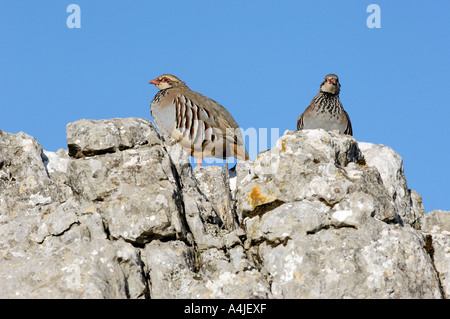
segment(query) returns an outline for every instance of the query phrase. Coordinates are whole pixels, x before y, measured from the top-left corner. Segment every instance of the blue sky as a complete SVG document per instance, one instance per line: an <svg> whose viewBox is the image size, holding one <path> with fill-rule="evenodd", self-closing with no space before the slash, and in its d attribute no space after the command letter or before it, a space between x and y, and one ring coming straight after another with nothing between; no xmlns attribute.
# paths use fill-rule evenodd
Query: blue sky
<svg viewBox="0 0 450 319"><path fill-rule="evenodd" d="M409 188L416 190L422 196L426 212L435 209L450 210L450 101L449 97L450 73L450 0L414 1L347 0L339 1L260 0L256 1L180 0L163 1L139 0L70 0L0 0L0 130L12 133L23 131L36 138L45 150L66 149L66 124L83 118L102 119L121 117L139 117L151 119L149 105L157 89L147 82L163 73L173 73L185 81L191 88L219 102L228 109L242 128L279 128L281 135L286 129L295 130L297 118L309 104L327 73L338 74L342 86L341 99L352 120L354 136L357 140L390 146L402 156ZM379 4L381 11L381 28L368 29L366 7L372 3ZM68 5L74 3L81 7L81 28L69 29L66 24Z"/></svg>

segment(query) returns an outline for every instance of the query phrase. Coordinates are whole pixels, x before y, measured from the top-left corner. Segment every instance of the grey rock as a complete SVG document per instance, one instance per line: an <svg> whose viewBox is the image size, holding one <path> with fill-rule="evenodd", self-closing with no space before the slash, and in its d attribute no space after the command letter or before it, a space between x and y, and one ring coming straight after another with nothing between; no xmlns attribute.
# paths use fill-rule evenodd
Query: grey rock
<svg viewBox="0 0 450 319"><path fill-rule="evenodd" d="M272 149L261 153L254 162L239 162L228 172L222 167L211 166L192 169L188 155L172 140L160 136L151 121L135 118L104 120L81 120L67 125L68 150L44 151L36 140L24 133L12 134L0 132L0 298L367 298L448 298L450 294L450 245L449 212L438 210L425 215L420 195L407 187L401 157L389 147L358 142L352 137L321 130L287 131Z"/></svg>
<svg viewBox="0 0 450 319"><path fill-rule="evenodd" d="M119 145L119 130L111 121L103 120L89 120L81 120L67 125L67 139L69 154L73 157L78 157L91 156L99 154L118 151Z"/></svg>
<svg viewBox="0 0 450 319"><path fill-rule="evenodd" d="M357 142L351 137L339 135L338 133L321 130L307 130L296 132L287 132L278 140L277 144L273 149L259 155L253 164L251 178L242 178L236 195L239 209L243 217L266 210L287 202L306 200L323 202L330 207L334 207L340 203L342 207L348 196L356 192L361 192L375 198L373 213L378 219L388 222L396 219L397 215L391 199L381 181L378 170L355 164L363 158L357 146Z"/></svg>
<svg viewBox="0 0 450 319"><path fill-rule="evenodd" d="M274 247L264 242L259 248L259 254L264 266L274 279L271 286L273 297L278 298L441 298L438 280L432 264L427 254L423 249L423 240L411 229L400 229L387 225L383 225L377 220L372 224L379 224L377 231L365 229L335 228L305 236L297 236L283 245Z"/></svg>
<svg viewBox="0 0 450 319"><path fill-rule="evenodd" d="M113 244L105 233L101 216L90 208L90 204L79 200L65 183L68 180L64 177L69 160L62 152L46 155L35 139L23 133L13 135L0 131L0 248L0 279L1 285L0 298L109 298L144 297L146 293L146 284L139 271L132 273L125 271L126 264L138 262L135 257L117 259L126 250L136 250L131 245L117 242Z"/></svg>
<svg viewBox="0 0 450 319"><path fill-rule="evenodd" d="M47 214L65 200L64 196L52 182L45 168L42 157L42 148L36 140L25 133L11 134L0 131L0 245L2 254L10 254L10 252L31 249L35 249L35 233L41 222L41 216Z"/></svg>
<svg viewBox="0 0 450 319"><path fill-rule="evenodd" d="M254 243L269 242L277 245L291 239L294 234L301 234L314 233L330 224L328 215L329 209L326 205L320 202L303 200L298 202L286 203L260 216L245 219L244 223L248 239Z"/></svg>
<svg viewBox="0 0 450 319"><path fill-rule="evenodd" d="M430 212L424 216L421 221L421 229L424 233L423 234L427 242L427 249L432 259L439 277L444 296L448 299L450 296L450 211L436 210Z"/></svg>
<svg viewBox="0 0 450 319"><path fill-rule="evenodd" d="M126 118L122 119L118 118L109 120L91 120L85 119L74 122L67 125L67 139L69 154L74 157L80 157L98 155L108 153L116 152L120 150L131 148L137 145L150 145L161 144L158 133L152 127L151 122L145 119L135 118Z"/></svg>
<svg viewBox="0 0 450 319"><path fill-rule="evenodd" d="M450 234L438 233L440 234L432 234L431 237L426 236L427 241L430 245L429 248L430 248L429 252L432 257L433 262L437 273L440 280L441 288L444 298L449 299L450 297L450 260L449 262L450 254Z"/></svg>
<svg viewBox="0 0 450 319"><path fill-rule="evenodd" d="M92 202L107 223L111 236L116 239L121 238L127 241L141 244L154 238L173 237L182 237L186 235L181 214L181 204L177 196L177 186L170 160L162 145L150 146L145 145L137 149L128 149L117 153L79 159L71 161L68 167L67 178L74 192L88 202Z"/></svg>
<svg viewBox="0 0 450 319"><path fill-rule="evenodd" d="M101 218L98 214L87 214L78 217L78 221L70 225L60 234L49 235L33 249L31 247L27 250L10 249L0 262L0 280L2 284L1 298L8 298L144 298L147 293L148 288L139 266L138 253L134 247L122 241L113 243L104 236Z"/></svg>
<svg viewBox="0 0 450 319"><path fill-rule="evenodd" d="M441 234L450 235L450 211L435 210L430 212L424 216L421 221L421 225L420 229L426 233Z"/></svg>
<svg viewBox="0 0 450 319"><path fill-rule="evenodd" d="M403 161L399 154L389 147L382 145L377 145L369 143L357 143L363 153L365 161L368 166L376 167L383 181L383 184L394 202L396 206L396 209L403 222L407 223L413 226L418 225L420 217L423 216L423 206L421 207L421 200L418 194L411 195L411 190L408 189L403 167Z"/></svg>
<svg viewBox="0 0 450 319"><path fill-rule="evenodd" d="M194 169L195 178L197 179L200 190L211 203L212 206L226 229L233 230L237 228L238 226L237 220L235 214L234 204L231 193L229 176L222 167L214 166L209 166L207 167L198 167Z"/></svg>
<svg viewBox="0 0 450 319"><path fill-rule="evenodd" d="M215 248L210 248L199 253L190 248L184 242L174 241L165 243L158 241L153 241L146 246L144 252L144 261L147 266L148 275L151 281L151 298L190 298L195 299L202 298L266 298L270 296L270 292L268 284L263 277L246 258L242 247L238 246L230 250L228 258L222 250Z"/></svg>
<svg viewBox="0 0 450 319"><path fill-rule="evenodd" d="M188 227L196 244L199 249L205 249L211 247L223 247L223 241L219 235L220 231L220 225L223 223L210 201L201 190L190 163L187 153L182 149L180 145L175 143L173 139L164 140L164 144L171 159L178 178L179 192L182 200L184 216Z"/></svg>

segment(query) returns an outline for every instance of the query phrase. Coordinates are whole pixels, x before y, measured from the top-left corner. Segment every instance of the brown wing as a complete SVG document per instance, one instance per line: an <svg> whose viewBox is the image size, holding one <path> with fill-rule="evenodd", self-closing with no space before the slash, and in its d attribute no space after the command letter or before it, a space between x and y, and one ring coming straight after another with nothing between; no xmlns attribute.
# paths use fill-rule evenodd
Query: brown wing
<svg viewBox="0 0 450 319"><path fill-rule="evenodd" d="M347 134L353 136L353 132L351 122L348 114L344 109L344 113L347 119L347 124L348 122L346 130L345 129L344 134Z"/></svg>
<svg viewBox="0 0 450 319"><path fill-rule="evenodd" d="M209 144L213 143L219 139L223 139L223 145L224 147L223 154L233 154L237 159L245 160L249 159L240 130L238 125L229 112L218 103L196 92L189 90L177 94L174 103L176 107L177 126L191 130L190 136L193 141L197 140L201 137L204 138L203 147L205 147ZM219 150L216 151L215 157L220 157ZM231 153L226 152L226 148L230 148Z"/></svg>
<svg viewBox="0 0 450 319"><path fill-rule="evenodd" d="M306 114L312 111L310 110L313 109L314 105L313 104L313 100L308 107L305 110L299 117L297 121L297 130L302 130L304 127L304 123L303 119L305 115Z"/></svg>
<svg viewBox="0 0 450 319"><path fill-rule="evenodd" d="M304 125L303 122L303 114L299 116L297 122L297 130L302 130Z"/></svg>

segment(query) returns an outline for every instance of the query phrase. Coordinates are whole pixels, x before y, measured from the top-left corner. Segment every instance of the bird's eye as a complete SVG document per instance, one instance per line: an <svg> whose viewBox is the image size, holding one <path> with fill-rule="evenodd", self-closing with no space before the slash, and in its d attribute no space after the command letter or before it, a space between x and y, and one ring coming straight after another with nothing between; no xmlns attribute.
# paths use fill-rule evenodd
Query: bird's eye
<svg viewBox="0 0 450 319"><path fill-rule="evenodd" d="M169 79L165 77L166 78L161 79L163 80L161 81L166 83L170 81Z"/></svg>

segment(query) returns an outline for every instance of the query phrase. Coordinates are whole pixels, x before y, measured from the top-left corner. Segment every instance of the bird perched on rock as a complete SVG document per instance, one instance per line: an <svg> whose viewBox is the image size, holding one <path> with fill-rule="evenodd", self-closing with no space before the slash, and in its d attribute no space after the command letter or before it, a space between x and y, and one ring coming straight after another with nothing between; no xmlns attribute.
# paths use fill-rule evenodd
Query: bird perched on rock
<svg viewBox="0 0 450 319"><path fill-rule="evenodd" d="M339 98L340 86L338 76L334 74L327 74L320 87L319 93L314 97L311 103L297 120L297 130L322 128L328 131L337 130L341 133L353 135L351 121Z"/></svg>
<svg viewBox="0 0 450 319"><path fill-rule="evenodd" d="M239 126L227 110L217 102L197 92L190 90L186 84L174 75L164 74L149 82L160 90L155 96L151 103L151 114L160 132L175 139L189 154L197 159L197 166L201 165L203 157L214 157L224 159L228 157L234 157L241 160L248 160L249 156L246 150Z"/></svg>

